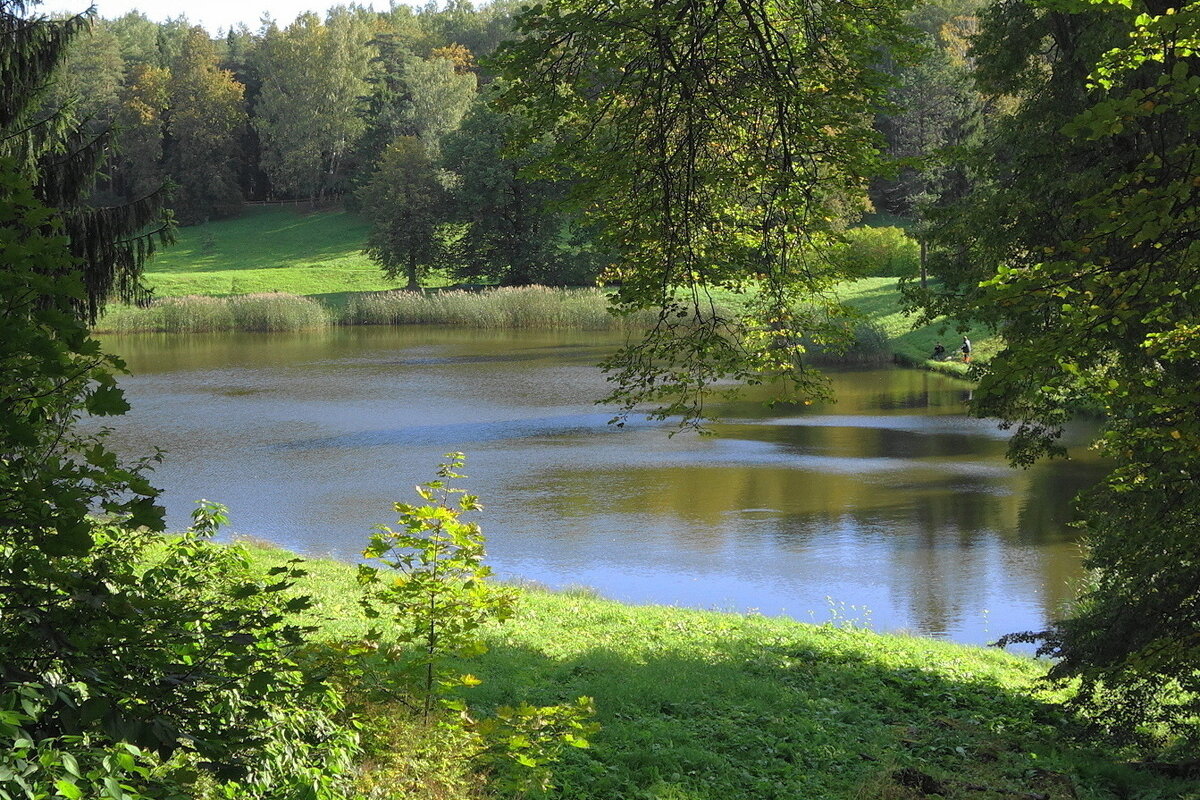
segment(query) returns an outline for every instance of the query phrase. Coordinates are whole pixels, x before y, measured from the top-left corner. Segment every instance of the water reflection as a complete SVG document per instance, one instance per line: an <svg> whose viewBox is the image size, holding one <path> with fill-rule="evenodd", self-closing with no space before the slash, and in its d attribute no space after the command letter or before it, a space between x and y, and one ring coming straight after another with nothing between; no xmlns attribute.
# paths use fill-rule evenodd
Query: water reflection
<svg viewBox="0 0 1200 800"><path fill-rule="evenodd" d="M715 437L667 436L668 425L638 422L619 430L605 424L611 414L592 405L607 389L594 364L615 342L598 334L494 333L437 329L354 328L298 335L145 336L109 339L135 372L125 383L135 410L118 424L117 445L134 453L162 445L170 455L158 474L173 526L184 526L195 498L208 497L229 504L236 529L311 553L355 559L373 523L389 521L390 502L407 498L448 449L469 452L470 489L484 497L490 558L499 573L554 585L585 584L623 600L782 613L823 622L832 603L870 608L872 625L983 643L1006 631L1037 627L1065 601L1081 570L1069 523L1072 495L1095 479L1099 467L1080 451L1072 461L1013 471L1004 463L1005 433L962 414L968 385L943 376L894 368L831 372L836 404L767 406L750 396L726 404Z"/></svg>

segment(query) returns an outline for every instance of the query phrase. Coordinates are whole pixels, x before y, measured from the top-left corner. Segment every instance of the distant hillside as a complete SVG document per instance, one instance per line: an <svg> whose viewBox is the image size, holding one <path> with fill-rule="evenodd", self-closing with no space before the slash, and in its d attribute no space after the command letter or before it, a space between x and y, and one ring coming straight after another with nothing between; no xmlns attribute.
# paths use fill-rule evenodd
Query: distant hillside
<svg viewBox="0 0 1200 800"><path fill-rule="evenodd" d="M371 291L396 288L397 284L384 279L379 268L361 253L370 227L360 216L344 211L304 212L280 208L252 208L239 218L180 228L176 245L165 249L147 266L146 281L158 296L203 295L224 295L279 291L302 295L315 295L352 291Z"/></svg>

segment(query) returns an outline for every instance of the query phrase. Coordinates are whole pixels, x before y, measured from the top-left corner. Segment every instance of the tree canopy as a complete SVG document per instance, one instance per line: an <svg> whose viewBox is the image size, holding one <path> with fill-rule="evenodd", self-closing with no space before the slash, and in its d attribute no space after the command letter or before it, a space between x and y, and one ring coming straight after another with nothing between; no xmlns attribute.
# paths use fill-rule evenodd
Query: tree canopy
<svg viewBox="0 0 1200 800"><path fill-rule="evenodd" d="M925 299L928 312L989 321L1003 337L1004 349L978 374L975 413L999 418L1015 428L1010 454L1020 464L1057 451L1063 425L1084 408L1103 412L1103 431L1097 446L1113 466L1105 481L1084 495L1080 509L1094 580L1075 609L1049 631L1027 634L1057 658L1054 675L1083 678L1077 700L1101 710L1100 718L1127 732L1146 720L1186 725L1200 709L1200 574L1195 559L1200 550L1200 432L1195 411L1200 400L1200 177L1200 80L1194 55L1200 47L1200 6L1100 0L1046 3L1007 1L991 7L975 49L981 86L1019 98L1019 104L974 154L980 182L957 213L947 215L936 233L944 285Z"/></svg>
<svg viewBox="0 0 1200 800"><path fill-rule="evenodd" d="M597 224L612 262L605 279L617 286L616 305L621 311L661 308L658 325L641 341L622 350L609 365L617 386L610 398L627 412L650 403L659 417L679 415L691 423L702 417L706 394L721 380L758 381L780 379L809 392L820 383L805 365L800 337L818 327L822 314L797 310L798 300L827 311L837 307L828 292L837 275L817 254L832 238L846 209L863 203L866 176L876 170L880 142L871 121L884 100L886 79L877 67L880 47L900 46L899 5L883 0L860 4L778 3L671 0L649 6L632 0L600 6L569 0L550 0L518 14L516 25L522 37L503 46L498 59L506 80L504 104L525 114L532 137L553 130L556 142L545 160L547 170L575 180L575 200ZM715 287L753 294L760 299L751 313L740 317L719 311L708 292Z"/></svg>

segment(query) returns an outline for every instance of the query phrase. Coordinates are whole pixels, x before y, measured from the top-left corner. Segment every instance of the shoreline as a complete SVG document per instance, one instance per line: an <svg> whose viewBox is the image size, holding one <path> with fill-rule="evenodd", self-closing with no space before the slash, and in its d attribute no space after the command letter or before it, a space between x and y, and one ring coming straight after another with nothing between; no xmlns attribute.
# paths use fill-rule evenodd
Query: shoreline
<svg viewBox="0 0 1200 800"><path fill-rule="evenodd" d="M278 292L227 296L194 295L163 298L146 308L112 305L92 331L104 335L139 335L148 333L297 332L356 326L440 325L485 330L580 330L630 333L653 326L654 314L648 311L621 317L609 312L606 291L596 288L505 287L488 291L464 290L421 292L403 291L340 293L334 296L305 296ZM938 362L922 357L942 335L941 323L914 330L899 309L894 279L867 279L848 285L846 303L862 313L854 323L855 340L848 353L810 353L813 364L893 363L965 378L968 366L954 361ZM881 291L889 294L881 304L878 297Z"/></svg>

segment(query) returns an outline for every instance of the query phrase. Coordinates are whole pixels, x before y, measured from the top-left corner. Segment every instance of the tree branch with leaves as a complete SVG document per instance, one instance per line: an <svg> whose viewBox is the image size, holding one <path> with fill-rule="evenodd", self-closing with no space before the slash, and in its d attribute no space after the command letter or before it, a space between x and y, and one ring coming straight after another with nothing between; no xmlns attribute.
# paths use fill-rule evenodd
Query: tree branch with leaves
<svg viewBox="0 0 1200 800"><path fill-rule="evenodd" d="M862 201L865 179L878 168L879 141L871 122L884 100L886 78L876 67L881 47L903 51L898 5L887 0L850 4L740 0L665 0L651 4L626 0L601 6L572 0L549 0L518 14L516 25L522 37L503 46L496 60L507 81L501 104L525 114L531 136L554 130L557 141L541 168L576 180L575 203L599 225L605 249L614 255L605 279L617 286L613 304L618 313L658 308L658 324L640 341L623 348L607 365L622 416L649 403L653 417L681 416L684 424L697 424L705 416L705 399L720 382L781 381L804 394L819 393L823 384L804 361L803 335L833 336L826 320L841 309L830 291L840 275L820 255L850 209ZM713 298L714 289L751 295L750 313L727 313Z"/></svg>

